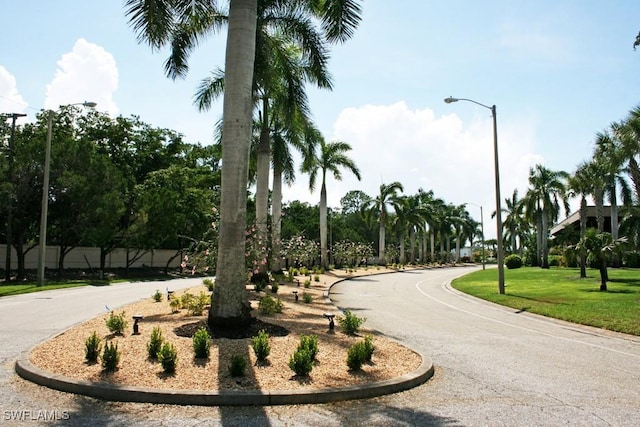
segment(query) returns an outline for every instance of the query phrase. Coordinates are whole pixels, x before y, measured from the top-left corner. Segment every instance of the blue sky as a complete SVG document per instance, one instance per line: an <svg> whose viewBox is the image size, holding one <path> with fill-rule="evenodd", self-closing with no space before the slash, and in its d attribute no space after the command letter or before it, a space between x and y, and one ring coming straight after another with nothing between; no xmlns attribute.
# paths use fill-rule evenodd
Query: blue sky
<svg viewBox="0 0 640 427"><path fill-rule="evenodd" d="M595 134L627 116L628 111L640 104L640 52L631 47L640 27L640 3L634 0L530 1L495 1L367 0L363 2L363 20L352 41L333 47L329 66L335 83L333 92L309 89L313 118L327 140L340 139L353 145L352 156L363 172L360 182L345 172L342 181L328 180L329 205L337 208L346 191L358 189L375 196L381 183L400 181L409 195L422 188L453 204L470 203L484 206L486 237L495 236L495 228L488 216L495 209L491 111L467 102L444 104L444 97L468 98L497 108L502 199L509 197L516 187L522 196L526 190L529 168L539 162L551 169L572 172L578 163L590 157ZM86 100L98 102L98 109L114 115L138 115L144 122L182 132L189 142L211 143L213 124L221 117L221 101L209 112L199 113L191 102L196 86L214 67L223 66L225 34L214 35L192 54L188 78L174 82L162 74L167 51L152 52L148 46L139 44L125 17L121 0L24 0L19 3L5 1L0 37L0 113L25 112L31 121L38 110ZM308 192L308 177L299 172L295 186L283 189L285 201L297 199L316 204L320 194ZM479 220L479 209L469 204L468 211Z"/></svg>

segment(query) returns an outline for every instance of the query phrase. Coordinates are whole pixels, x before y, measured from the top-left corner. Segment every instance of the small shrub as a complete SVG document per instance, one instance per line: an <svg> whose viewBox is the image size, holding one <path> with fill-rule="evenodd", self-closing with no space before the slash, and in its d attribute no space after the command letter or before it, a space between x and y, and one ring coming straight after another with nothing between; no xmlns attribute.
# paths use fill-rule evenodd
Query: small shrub
<svg viewBox="0 0 640 427"><path fill-rule="evenodd" d="M363 342L365 359L364 360L369 363L372 361L372 357L375 349L375 347L373 343L373 338L371 335L367 335L364 340Z"/></svg>
<svg viewBox="0 0 640 427"><path fill-rule="evenodd" d="M280 286L276 283L272 283L274 284L271 284L271 292L275 294L277 294L279 287Z"/></svg>
<svg viewBox="0 0 640 427"><path fill-rule="evenodd" d="M299 274L305 276L309 275L309 271L307 267L301 267L299 270Z"/></svg>
<svg viewBox="0 0 640 427"><path fill-rule="evenodd" d="M337 319L341 329L345 333L351 335L355 335L358 331L360 327L367 319L356 315L351 313L348 309L344 311L344 316L338 316Z"/></svg>
<svg viewBox="0 0 640 427"><path fill-rule="evenodd" d="M229 372L232 377L241 377L245 375L247 363L246 359L240 355L232 355L229 367Z"/></svg>
<svg viewBox="0 0 640 427"><path fill-rule="evenodd" d="M319 275L315 275L314 277L314 281L317 282L321 281L320 280L320 279Z"/></svg>
<svg viewBox="0 0 640 427"><path fill-rule="evenodd" d="M153 328L150 337L150 339L147 345L148 354L148 358L153 360L157 359L158 355L163 343L164 339L162 335L162 331L160 327L157 326Z"/></svg>
<svg viewBox="0 0 640 427"><path fill-rule="evenodd" d="M196 296L187 292L180 297L180 303L181 307L186 309L189 315L194 316L198 316L202 315L205 307L209 302L209 296L202 292L197 296Z"/></svg>
<svg viewBox="0 0 640 427"><path fill-rule="evenodd" d="M304 292L302 296L303 298L303 302L308 304L312 302L313 301L313 297L312 294L305 292Z"/></svg>
<svg viewBox="0 0 640 427"><path fill-rule="evenodd" d="M262 329L257 336L252 337L252 347L256 356L257 360L260 362L264 362L270 354L270 350L269 335Z"/></svg>
<svg viewBox="0 0 640 427"><path fill-rule="evenodd" d="M283 308L283 302L278 298L275 299L268 294L260 299L258 308L262 314L269 315L277 313L281 313Z"/></svg>
<svg viewBox="0 0 640 427"><path fill-rule="evenodd" d="M105 371L111 372L116 370L118 366L120 359L120 354L117 344L111 343L107 343L104 348L102 359L102 365Z"/></svg>
<svg viewBox="0 0 640 427"><path fill-rule="evenodd" d="M178 313L182 307L181 301L179 298L175 298L170 300L170 305L172 313Z"/></svg>
<svg viewBox="0 0 640 427"><path fill-rule="evenodd" d="M354 344L349 348L347 356L347 365L351 371L356 371L361 369L361 367L365 360L366 356L366 351L365 346L363 340Z"/></svg>
<svg viewBox="0 0 640 427"><path fill-rule="evenodd" d="M202 327L194 334L192 339L194 352L196 358L208 358L210 353L210 336L206 328Z"/></svg>
<svg viewBox="0 0 640 427"><path fill-rule="evenodd" d="M522 260L520 256L516 254L512 254L508 256L507 256L504 261L505 264L508 269L514 269L521 268L523 264Z"/></svg>
<svg viewBox="0 0 640 427"><path fill-rule="evenodd" d="M560 265L560 257L557 255L549 255L548 258L548 263L550 267L559 267Z"/></svg>
<svg viewBox="0 0 640 427"><path fill-rule="evenodd" d="M174 345L168 342L165 342L158 353L157 357L160 362L164 372L167 373L171 373L175 372L178 358L177 354L177 350Z"/></svg>
<svg viewBox="0 0 640 427"><path fill-rule="evenodd" d="M97 335L95 331L86 339L85 344L85 360L89 363L93 363L97 362L101 349L101 339Z"/></svg>
<svg viewBox="0 0 640 427"><path fill-rule="evenodd" d="M256 292L260 292L265 289L268 284L270 283L270 279L268 273L264 272L253 273L250 279L250 282L254 284L254 287Z"/></svg>
<svg viewBox="0 0 640 427"><path fill-rule="evenodd" d="M291 357L289 361L289 366L291 370L295 372L296 375L303 376L308 376L312 370L313 366L313 359L307 349L298 348Z"/></svg>
<svg viewBox="0 0 640 427"><path fill-rule="evenodd" d="M159 290L155 290L157 291L152 295L153 300L156 302L161 302L162 300L162 295Z"/></svg>
<svg viewBox="0 0 640 427"><path fill-rule="evenodd" d="M112 311L109 316L105 321L107 327L112 334L122 335L128 324L128 323L125 319L125 313L124 311L120 314L114 314Z"/></svg>
<svg viewBox="0 0 640 427"><path fill-rule="evenodd" d="M214 280L210 278L205 278L204 280L203 278L203 283L206 287L207 286L208 291L213 291L215 284Z"/></svg>
<svg viewBox="0 0 640 427"><path fill-rule="evenodd" d="M311 282L309 279L306 279L304 282L304 288L310 288Z"/></svg>
<svg viewBox="0 0 640 427"><path fill-rule="evenodd" d="M315 360L318 352L318 337L314 335L303 335L300 337L300 341L298 349L303 349L309 352L309 356L310 356L312 360Z"/></svg>

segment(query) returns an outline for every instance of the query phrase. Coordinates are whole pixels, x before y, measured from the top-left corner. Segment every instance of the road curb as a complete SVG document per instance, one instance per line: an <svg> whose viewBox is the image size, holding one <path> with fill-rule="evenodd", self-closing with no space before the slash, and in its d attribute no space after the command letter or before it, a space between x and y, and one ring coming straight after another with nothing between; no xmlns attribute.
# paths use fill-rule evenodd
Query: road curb
<svg viewBox="0 0 640 427"><path fill-rule="evenodd" d="M25 356L15 363L15 371L22 378L37 384L60 391L89 396L110 401L209 406L257 406L326 403L375 397L407 390L423 384L435 374L431 358L421 355L422 364L414 371L393 379L355 386L322 389L261 391L257 390L232 390L210 391L163 389L129 386L121 386L100 382L93 382L66 377L48 372L34 365Z"/></svg>

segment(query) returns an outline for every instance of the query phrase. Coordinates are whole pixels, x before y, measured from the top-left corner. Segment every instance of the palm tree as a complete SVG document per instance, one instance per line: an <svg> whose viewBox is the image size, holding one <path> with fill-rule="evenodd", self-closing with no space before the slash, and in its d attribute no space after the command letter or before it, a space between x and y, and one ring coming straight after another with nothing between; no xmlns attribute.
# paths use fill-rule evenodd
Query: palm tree
<svg viewBox="0 0 640 427"><path fill-rule="evenodd" d="M580 239L584 239L586 231L587 219L587 197L593 193L593 186L591 178L591 173L588 163L581 163L578 167L573 175L569 177L568 184L569 195L576 197L580 197L580 207L579 211L580 225ZM580 257L580 278L586 278L586 252L582 249L579 253Z"/></svg>
<svg viewBox="0 0 640 427"><path fill-rule="evenodd" d="M627 168L635 194L635 202L640 201L640 164L637 157L640 152L640 105L629 112L629 114L625 120L619 123L615 123L610 126L615 137L614 139L623 162L626 162Z"/></svg>
<svg viewBox="0 0 640 427"><path fill-rule="evenodd" d="M400 209L400 197L398 193L404 191L402 184L396 181L389 184L381 184L379 194L374 198L368 201L362 208L369 213L378 217L379 229L379 263L385 263L385 235L388 216L388 206L391 205L394 209L396 211Z"/></svg>
<svg viewBox="0 0 640 427"><path fill-rule="evenodd" d="M566 181L568 174L563 171L552 171L539 164L530 169L529 179L530 187L525 198L526 200L526 210L534 214L536 218L536 230L538 238L538 253L541 254L542 262L542 268L549 268L548 259L548 233L549 221L553 222L557 220L561 209L561 203L564 207L566 213L569 211L568 201L566 191Z"/></svg>
<svg viewBox="0 0 640 427"><path fill-rule="evenodd" d="M234 326L247 323L251 320L249 303L245 288L245 242L248 160L251 139L253 100L252 86L254 69L258 10L258 0L230 0L229 5L226 55L225 62L225 92L223 106L222 159L223 163L222 174L219 245L216 274L217 282L212 298L208 321L211 326ZM171 44L172 54L165 64L166 73L173 78L184 76L188 70L187 59L189 53L203 37L220 28L224 20L212 2L186 2L178 0L127 0L125 4L126 13L140 40L148 43L155 49ZM341 0L328 4L310 0L301 2L292 0L284 5L293 8L298 7L301 14L320 18L321 25L329 42L345 40L351 36L360 19L360 7L354 0Z"/></svg>
<svg viewBox="0 0 640 427"><path fill-rule="evenodd" d="M514 189L511 198L505 198L505 207L501 210L505 214L503 224L507 231L504 236L509 240L511 253L518 253L517 238L520 228L522 228L522 224L524 215L524 204L518 197L518 190ZM496 213L494 210L491 215L491 219L495 217Z"/></svg>
<svg viewBox="0 0 640 427"><path fill-rule="evenodd" d="M341 168L345 168L352 172L360 181L361 177L360 172L355 163L345 154L351 150L351 146L347 143L338 141L327 143L319 136L320 143L319 154L316 156L311 153L305 160L303 167L303 171L310 174L309 185L310 190L314 191L318 175L318 171L321 171L320 218L321 265L326 269L330 266L328 262L327 239L327 199L326 178L327 172L332 173L334 178L339 181L342 179Z"/></svg>

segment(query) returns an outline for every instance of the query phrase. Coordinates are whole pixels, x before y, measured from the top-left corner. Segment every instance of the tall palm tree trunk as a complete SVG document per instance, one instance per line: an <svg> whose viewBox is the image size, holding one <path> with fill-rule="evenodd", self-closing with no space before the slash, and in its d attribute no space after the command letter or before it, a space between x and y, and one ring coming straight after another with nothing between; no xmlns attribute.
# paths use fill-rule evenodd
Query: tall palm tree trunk
<svg viewBox="0 0 640 427"><path fill-rule="evenodd" d="M328 269L329 265L328 259L327 240L327 197L326 186L324 176L323 178L320 197L320 226L321 260L321 264L324 269Z"/></svg>
<svg viewBox="0 0 640 427"><path fill-rule="evenodd" d="M258 247L261 252L259 255L261 259L266 261L268 258L267 241L268 237L267 225L268 219L268 201L269 179L270 153L269 104L266 95L262 99L261 126L260 138L258 144L257 159L256 198L256 234L255 238L258 243ZM266 263L259 262L258 267L260 272L267 272L267 267Z"/></svg>
<svg viewBox="0 0 640 427"><path fill-rule="evenodd" d="M282 206L282 166L276 163L274 166L273 175L272 208L272 243L271 245L272 249L271 268L275 271L280 271L282 268L280 253L281 228Z"/></svg>
<svg viewBox="0 0 640 427"><path fill-rule="evenodd" d="M253 101L252 90L257 18L257 0L231 0L230 4L225 66L225 90L223 106L223 125L222 142L223 156L219 245L219 251L217 260L216 283L212 296L208 319L209 326L239 326L250 321L250 306L246 290L245 247L246 211L249 151L251 142Z"/></svg>
<svg viewBox="0 0 640 427"><path fill-rule="evenodd" d="M581 200L579 217L580 215L580 240L584 239L586 233L587 219L587 202L586 197L582 196ZM584 247L580 251L580 278L586 278L586 253Z"/></svg>
<svg viewBox="0 0 640 427"><path fill-rule="evenodd" d="M385 225L386 219L383 210L380 214L379 237L379 264L383 264L386 263L385 256L385 240L386 234Z"/></svg>
<svg viewBox="0 0 640 427"><path fill-rule="evenodd" d="M548 256L548 216L549 218L548 212L544 211L543 210L541 222L542 221L541 241L542 247L542 268L549 269Z"/></svg>

